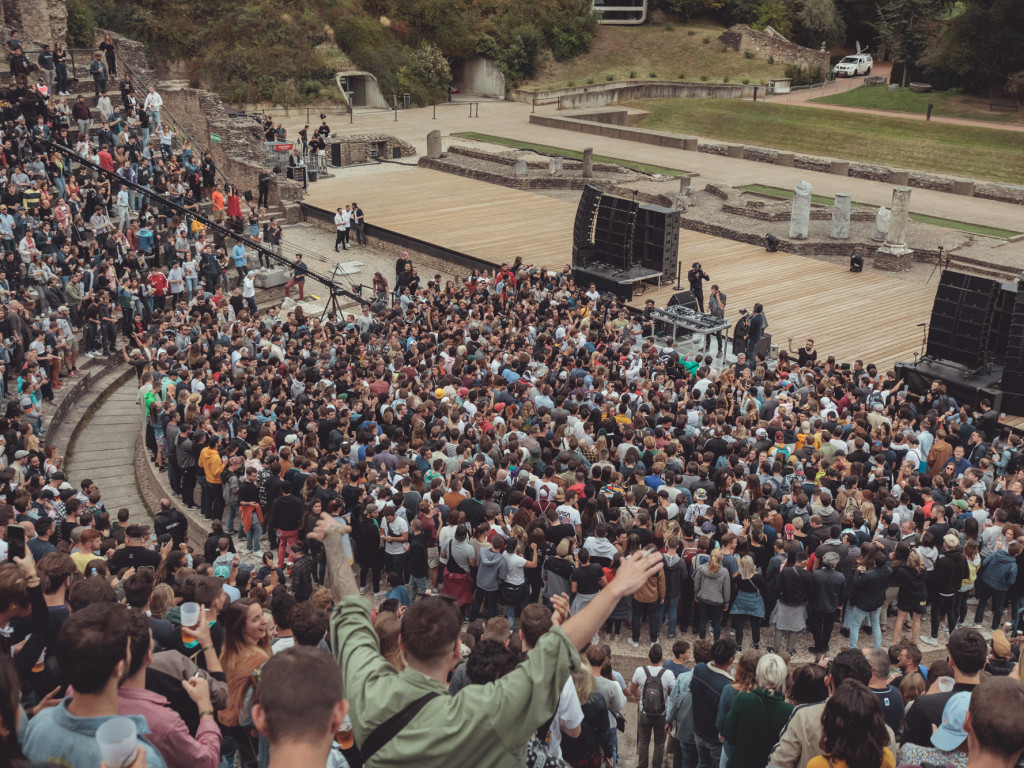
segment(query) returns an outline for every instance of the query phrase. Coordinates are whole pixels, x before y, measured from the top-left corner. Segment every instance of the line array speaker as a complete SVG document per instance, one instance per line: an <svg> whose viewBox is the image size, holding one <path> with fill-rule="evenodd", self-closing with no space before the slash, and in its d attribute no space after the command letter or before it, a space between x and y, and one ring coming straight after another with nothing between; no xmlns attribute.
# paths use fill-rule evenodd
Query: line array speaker
<svg viewBox="0 0 1024 768"><path fill-rule="evenodd" d="M588 183L584 188L578 205L574 223L573 238L573 248L581 249L592 247L594 242L594 230L596 213L602 194L600 189Z"/></svg>
<svg viewBox="0 0 1024 768"><path fill-rule="evenodd" d="M634 237L634 263L663 272L663 280L671 281L675 277L678 260L678 246L681 211L654 205L644 205L639 208Z"/></svg>
<svg viewBox="0 0 1024 768"><path fill-rule="evenodd" d="M985 363L988 355L990 330L996 306L996 301L999 285L996 281L947 270L942 273L933 306L927 341L927 353L930 357L958 362L971 370L981 368Z"/></svg>

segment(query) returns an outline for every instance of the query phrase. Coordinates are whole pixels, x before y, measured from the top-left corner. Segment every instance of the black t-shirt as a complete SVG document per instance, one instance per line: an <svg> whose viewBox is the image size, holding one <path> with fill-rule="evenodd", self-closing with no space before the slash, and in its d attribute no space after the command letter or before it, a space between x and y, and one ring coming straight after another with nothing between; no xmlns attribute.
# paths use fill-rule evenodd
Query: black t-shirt
<svg viewBox="0 0 1024 768"><path fill-rule="evenodd" d="M573 525L566 523L565 524L549 525L545 530L545 537L551 544L556 545L562 540L567 538L571 538L575 536L575 529Z"/></svg>
<svg viewBox="0 0 1024 768"><path fill-rule="evenodd" d="M418 533L409 535L409 546L407 562L408 564L410 575L417 578L425 578L429 573L427 557L428 535L424 530Z"/></svg>
<svg viewBox="0 0 1024 768"><path fill-rule="evenodd" d="M641 546L645 547L653 541L653 531L649 529L635 527L630 530L630 534L637 534L640 539Z"/></svg>
<svg viewBox="0 0 1024 768"><path fill-rule="evenodd" d="M589 563L588 565L577 567L573 572L572 579L577 585L577 594L589 595L597 593L600 589L600 580L603 575L603 570L601 566L595 563Z"/></svg>
<svg viewBox="0 0 1024 768"><path fill-rule="evenodd" d="M114 574L124 568L133 567L137 569L141 566L151 566L155 568L161 564L161 558L159 553L147 549L141 546L127 546L121 549L117 549L109 561L110 570Z"/></svg>
<svg viewBox="0 0 1024 768"><path fill-rule="evenodd" d="M901 695L899 691L895 686L890 684L885 689L878 689L872 688L878 699L887 725L891 727L895 733L899 733L900 728L904 717L904 703Z"/></svg>

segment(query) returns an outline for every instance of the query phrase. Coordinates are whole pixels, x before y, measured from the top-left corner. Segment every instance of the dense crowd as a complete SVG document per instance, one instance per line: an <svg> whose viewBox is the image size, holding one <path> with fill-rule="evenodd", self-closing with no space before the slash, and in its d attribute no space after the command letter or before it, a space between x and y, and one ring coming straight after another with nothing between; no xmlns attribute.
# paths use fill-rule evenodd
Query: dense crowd
<svg viewBox="0 0 1024 768"><path fill-rule="evenodd" d="M9 199L0 207L6 404L2 419L0 592L0 765L110 763L100 726L126 717L139 747L125 757L137 766L443 765L605 766L619 762L628 699L637 702L638 765L876 768L902 764L1013 765L1024 746L1024 691L1016 641L1022 605L1022 461L1019 438L1003 430L987 401L976 411L950 398L939 381L920 398L875 366L820 359L813 345L717 367L710 356L680 353L657 342L657 320L572 279L518 262L459 281L423 280L405 254L396 264L393 292L383 277L373 282L380 304L322 318L256 306L245 256L151 198L143 197L119 230L108 223L127 188L39 149L16 116L2 129ZM171 490L148 525L130 523L131 510L108 510L92 480L66 477L42 430L41 408L76 366L76 344L110 354L123 336L122 358L136 369L146 445ZM151 136L138 157L139 168L181 169L188 146L155 153ZM616 668L623 652L647 656L628 680ZM73 141L50 112L38 115L66 147ZM103 132L79 140L104 165ZM142 139L130 122L119 130L116 151ZM922 665L922 651L942 644L949 658ZM197 520L197 508L213 532L197 541Z"/></svg>

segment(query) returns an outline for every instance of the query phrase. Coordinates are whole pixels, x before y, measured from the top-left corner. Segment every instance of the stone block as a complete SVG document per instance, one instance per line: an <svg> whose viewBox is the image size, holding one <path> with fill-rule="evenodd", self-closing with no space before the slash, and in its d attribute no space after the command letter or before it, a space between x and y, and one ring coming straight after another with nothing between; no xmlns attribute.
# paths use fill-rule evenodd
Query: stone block
<svg viewBox="0 0 1024 768"><path fill-rule="evenodd" d="M727 145L727 157L741 159L744 157L744 145L738 144Z"/></svg>
<svg viewBox="0 0 1024 768"><path fill-rule="evenodd" d="M428 133L427 138L427 157L431 159L437 159L441 157L442 151L442 147L441 132L438 130L433 130Z"/></svg>
<svg viewBox="0 0 1024 768"><path fill-rule="evenodd" d="M691 136L684 136L682 139L682 149L689 151L698 151L698 138Z"/></svg>
<svg viewBox="0 0 1024 768"><path fill-rule="evenodd" d="M849 175L849 169L850 163L846 161L835 160L830 162L830 173L834 175L847 176Z"/></svg>
<svg viewBox="0 0 1024 768"><path fill-rule="evenodd" d="M969 180L954 180L953 189L954 194L969 196L973 196L974 194L975 185L973 181Z"/></svg>
<svg viewBox="0 0 1024 768"><path fill-rule="evenodd" d="M908 170L896 169L890 169L888 180L888 182L896 186L907 186L909 183L909 176L910 172Z"/></svg>
<svg viewBox="0 0 1024 768"><path fill-rule="evenodd" d="M257 271L254 277L254 282L257 287L262 288L270 288L282 286L290 280L291 276L291 271L284 267L274 267L269 269L261 269Z"/></svg>
<svg viewBox="0 0 1024 768"><path fill-rule="evenodd" d="M833 206L830 230L830 237L836 239L849 239L850 231L851 195L843 193L836 193Z"/></svg>
<svg viewBox="0 0 1024 768"><path fill-rule="evenodd" d="M582 171L582 176L585 178L593 178L593 148L588 147L583 150Z"/></svg>
<svg viewBox="0 0 1024 768"><path fill-rule="evenodd" d="M562 173L564 160L561 156L549 158L549 173L552 175L557 175Z"/></svg>
<svg viewBox="0 0 1024 768"><path fill-rule="evenodd" d="M525 159L521 158L516 162L514 172L516 177L526 177L528 174L528 167Z"/></svg>
<svg viewBox="0 0 1024 768"><path fill-rule="evenodd" d="M777 152L776 157L775 164L786 167L794 167L794 153L790 152Z"/></svg>
<svg viewBox="0 0 1024 768"><path fill-rule="evenodd" d="M807 239L809 234L809 225L812 202L812 184L802 180L794 189L794 196L792 201L791 216L789 235L790 239L801 240Z"/></svg>

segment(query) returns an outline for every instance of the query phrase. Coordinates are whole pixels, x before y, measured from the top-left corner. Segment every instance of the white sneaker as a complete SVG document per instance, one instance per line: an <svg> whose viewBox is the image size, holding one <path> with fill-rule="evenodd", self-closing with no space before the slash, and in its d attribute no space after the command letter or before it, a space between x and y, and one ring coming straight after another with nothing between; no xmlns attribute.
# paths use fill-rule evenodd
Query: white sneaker
<svg viewBox="0 0 1024 768"><path fill-rule="evenodd" d="M363 587L362 586L359 590L360 595L364 595L367 593L368 589L369 588Z"/></svg>
<svg viewBox="0 0 1024 768"><path fill-rule="evenodd" d="M631 638L627 638L627 642L633 647L635 648L639 647L639 643L635 640L634 640L630 637Z"/></svg>
<svg viewBox="0 0 1024 768"><path fill-rule="evenodd" d="M386 593L382 591L379 591L374 593L374 597L377 598L384 598Z"/></svg>
<svg viewBox="0 0 1024 768"><path fill-rule="evenodd" d="M262 558L262 556L263 552L259 549L257 549L253 551L253 555L258 558Z"/></svg>
<svg viewBox="0 0 1024 768"><path fill-rule="evenodd" d="M933 638L930 636L921 636L919 639L921 643L933 646L937 646L938 642L937 638Z"/></svg>

